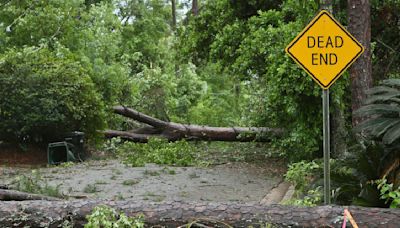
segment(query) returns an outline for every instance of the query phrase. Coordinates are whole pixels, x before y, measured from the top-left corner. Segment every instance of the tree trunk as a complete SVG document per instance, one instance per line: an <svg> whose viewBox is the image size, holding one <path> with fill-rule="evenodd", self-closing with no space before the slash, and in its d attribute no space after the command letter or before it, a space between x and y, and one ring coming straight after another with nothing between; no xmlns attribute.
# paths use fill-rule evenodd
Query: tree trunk
<svg viewBox="0 0 400 228"><path fill-rule="evenodd" d="M75 200L77 201L46 201L0 202L0 224L4 227L59 227L63 222L68 221L75 227L82 227L86 222L85 217L98 205L107 205L132 217L142 213L145 218L146 225L161 225L167 227L177 227L197 220L199 224L203 221L214 221L213 227L217 227L216 222L223 222L234 227L258 227L269 224L281 227L339 227L343 221L344 206L298 207L278 205L242 204L232 202L220 203L170 202L163 202L159 203L133 200L127 201ZM400 215L400 210L392 209L355 207L348 207L359 227L397 227Z"/></svg>
<svg viewBox="0 0 400 228"><path fill-rule="evenodd" d="M114 112L137 121L150 125L151 127L140 128L129 132L127 131L122 131L108 130L104 131L105 136L109 138L116 137L120 137L127 140L138 142L146 143L150 137L159 137L164 138L170 141L175 141L183 139L190 140L222 141L238 141L247 142L251 141L268 142L275 137L279 137L283 135L283 130L279 129L274 129L263 127L258 128L248 127L216 127L193 125L189 125L171 122L167 122L144 114L129 108L119 106L114 107Z"/></svg>
<svg viewBox="0 0 400 228"><path fill-rule="evenodd" d="M172 7L171 11L172 9L172 28L174 32L176 29L177 22L176 17L176 0L171 0Z"/></svg>
<svg viewBox="0 0 400 228"><path fill-rule="evenodd" d="M198 4L198 0L192 0L192 14L195 16L199 15L198 14L198 9L199 11Z"/></svg>
<svg viewBox="0 0 400 228"><path fill-rule="evenodd" d="M52 197L35 194L28 193L12 190L0 189L0 201L15 201L34 200L45 200L52 201L61 200L58 198Z"/></svg>
<svg viewBox="0 0 400 228"><path fill-rule="evenodd" d="M348 28L350 33L364 46L365 50L363 54L358 59L350 68L351 87L352 95L352 111L353 113L361 107L366 97L366 92L372 85L372 73L371 52L371 48L370 44L371 40L371 25L370 4L370 0L348 0ZM354 115L352 117L352 125L355 126L363 120L359 117Z"/></svg>

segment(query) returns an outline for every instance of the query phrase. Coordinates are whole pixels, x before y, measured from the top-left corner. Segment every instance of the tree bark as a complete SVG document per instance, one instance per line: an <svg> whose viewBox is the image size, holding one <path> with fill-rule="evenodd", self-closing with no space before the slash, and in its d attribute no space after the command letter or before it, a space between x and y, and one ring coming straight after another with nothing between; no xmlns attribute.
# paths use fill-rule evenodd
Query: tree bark
<svg viewBox="0 0 400 228"><path fill-rule="evenodd" d="M73 224L73 227L82 227L86 222L85 216L91 213L94 207L98 205L107 205L130 216L144 215L146 225L150 226L155 225L161 225L167 227L176 227L198 220L200 224L202 219L205 221L217 221L226 223L234 227L250 227L248 226L260 227L261 225L270 224L280 227L339 227L343 221L344 206L299 207L276 205L264 206L260 204L241 204L233 202L219 203L213 203L209 202L205 203L185 202L163 202L159 203L133 200L126 201L76 200L74 201L44 201L0 202L0 223L2 227L22 227L26 226L35 227L59 227L63 222L68 221ZM349 210L360 227L398 227L398 223L400 215L400 210L392 209L355 207L349 207Z"/></svg>
<svg viewBox="0 0 400 228"><path fill-rule="evenodd" d="M172 7L171 5L172 21L172 28L174 32L176 29L177 22L176 17L176 0L171 0L171 3Z"/></svg>
<svg viewBox="0 0 400 228"><path fill-rule="evenodd" d="M372 74L371 51L371 25L370 0L348 0L348 22L349 24L348 28L350 33L364 46L365 50L363 54L358 59L350 68L351 87L352 95L352 111L353 113L361 107L366 97L366 92L372 85ZM352 114L352 125L355 126L363 120L359 117Z"/></svg>
<svg viewBox="0 0 400 228"><path fill-rule="evenodd" d="M0 189L0 201L15 201L34 200L45 200L52 201L61 200L58 198L52 197L35 194L27 193L14 190L12 190Z"/></svg>
<svg viewBox="0 0 400 228"><path fill-rule="evenodd" d="M196 16L198 15L198 9L199 11L198 4L198 0L192 0L192 10L191 10L193 15Z"/></svg>
<svg viewBox="0 0 400 228"><path fill-rule="evenodd" d="M183 139L190 140L222 141L238 141L247 142L251 141L268 142L273 138L283 136L283 130L263 127L258 128L250 127L216 127L193 125L189 125L171 122L167 122L144 114L129 108L121 106L114 107L114 112L121 115L151 126L145 128L137 129L133 131L122 131L108 130L104 131L105 136L109 138L116 137L120 137L124 139L136 142L146 143L150 137L157 137L164 138L170 141L175 141Z"/></svg>

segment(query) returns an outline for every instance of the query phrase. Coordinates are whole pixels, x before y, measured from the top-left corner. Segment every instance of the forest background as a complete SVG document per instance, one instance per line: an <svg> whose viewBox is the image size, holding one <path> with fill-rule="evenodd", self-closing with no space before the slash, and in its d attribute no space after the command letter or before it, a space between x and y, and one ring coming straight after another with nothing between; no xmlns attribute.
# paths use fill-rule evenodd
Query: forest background
<svg viewBox="0 0 400 228"><path fill-rule="evenodd" d="M284 48L319 11L320 3L314 0L260 0L246 1L224 0L202 1L126 0L122 1L102 0L25 0L2 0L0 4L0 141L19 144L42 144L53 140L62 133L75 130L84 131L91 144L101 143L101 130L108 129L128 130L136 125L112 114L112 106L124 105L166 121L216 126L253 126L283 128L288 134L267 144L292 163L287 175L303 193L318 187L318 177L310 188L305 189L306 181L299 176L306 173L317 173L321 170L320 161L322 154L322 125L321 88L285 54ZM331 88L332 143L334 195L340 203L354 203L356 198L360 204L368 201L361 193L367 189L376 189L365 183L372 180L388 180L394 193L386 200L374 200L375 205L388 205L400 197L395 190L399 183L399 157L398 150L400 134L399 102L400 54L400 0L370 0L372 70L370 74L372 85L382 85L370 93L370 100L354 101L351 77L347 71ZM348 5L351 1L337 0L332 6L335 17L345 26L349 25ZM354 102L369 104L357 113L362 116L379 115L354 130ZM361 129L365 134L356 136L353 132ZM352 182L348 186L342 182Z"/></svg>

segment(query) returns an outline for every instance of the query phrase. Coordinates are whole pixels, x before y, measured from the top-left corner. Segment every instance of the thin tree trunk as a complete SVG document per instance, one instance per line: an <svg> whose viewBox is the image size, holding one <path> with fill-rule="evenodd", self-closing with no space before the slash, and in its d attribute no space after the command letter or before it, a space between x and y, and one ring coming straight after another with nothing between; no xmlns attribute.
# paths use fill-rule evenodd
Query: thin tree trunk
<svg viewBox="0 0 400 228"><path fill-rule="evenodd" d="M176 0L171 0L172 8L172 26L174 32L176 29L177 22L176 17Z"/></svg>
<svg viewBox="0 0 400 228"><path fill-rule="evenodd" d="M197 16L199 11L198 2L198 0L192 0L192 14L195 16Z"/></svg>
<svg viewBox="0 0 400 228"><path fill-rule="evenodd" d="M366 97L366 92L372 85L372 74L371 51L371 25L370 4L370 0L348 0L348 28L350 33L364 46L365 50L363 54L358 59L350 68L351 87L352 95L352 111L353 113L361 107ZM352 117L352 125L355 126L363 120L359 117L354 115Z"/></svg>
<svg viewBox="0 0 400 228"><path fill-rule="evenodd" d="M175 141L183 139L190 140L221 141L238 141L247 142L251 141L268 142L273 138L281 137L283 134L283 129L277 129L262 127L257 128L253 127L215 127L194 125L190 125L164 121L144 114L129 108L121 106L114 107L114 112L121 115L132 119L151 126L130 131L120 131L110 130L104 131L105 136L109 138L116 137L120 137L127 140L144 143L147 142L150 137L159 137L164 138L170 141Z"/></svg>
<svg viewBox="0 0 400 228"><path fill-rule="evenodd" d="M342 227L344 207L338 206L300 207L278 205L244 204L233 202L218 203L208 202L203 203L189 202L153 202L132 200L132 201L76 200L74 201L46 201L0 202L0 223L2 227L58 227L66 221L72 223L73 227L82 227L86 222L85 216L91 213L94 207L98 205L107 205L132 217L140 214L144 215L146 225L151 226L157 225L167 227L177 227L197 220L201 223L207 221L215 224L210 227L217 227L216 221L223 222L234 227L259 227L268 224L274 227ZM359 227L398 227L400 210L378 208L348 207Z"/></svg>

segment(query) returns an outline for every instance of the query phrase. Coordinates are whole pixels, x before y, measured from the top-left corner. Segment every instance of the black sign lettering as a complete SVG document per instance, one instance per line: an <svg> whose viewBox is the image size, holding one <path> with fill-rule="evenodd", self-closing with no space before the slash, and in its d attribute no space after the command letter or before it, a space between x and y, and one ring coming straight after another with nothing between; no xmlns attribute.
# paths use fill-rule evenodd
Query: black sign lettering
<svg viewBox="0 0 400 228"><path fill-rule="evenodd" d="M312 65L318 65L317 60L318 62L318 53L312 53Z"/></svg>
<svg viewBox="0 0 400 228"><path fill-rule="evenodd" d="M335 47L338 48L342 47L344 43L343 38L339 36L335 36Z"/></svg>
<svg viewBox="0 0 400 228"><path fill-rule="evenodd" d="M338 58L336 54L334 53L324 53L326 54L318 53L312 53L312 57L311 61L312 65L336 65L338 61Z"/></svg>
<svg viewBox="0 0 400 228"><path fill-rule="evenodd" d="M308 36L307 39L307 47L310 48L311 48L315 47L315 38L311 36Z"/></svg>

